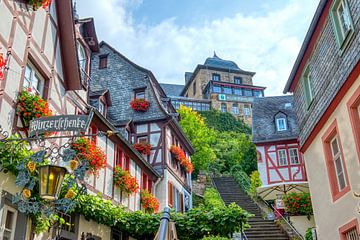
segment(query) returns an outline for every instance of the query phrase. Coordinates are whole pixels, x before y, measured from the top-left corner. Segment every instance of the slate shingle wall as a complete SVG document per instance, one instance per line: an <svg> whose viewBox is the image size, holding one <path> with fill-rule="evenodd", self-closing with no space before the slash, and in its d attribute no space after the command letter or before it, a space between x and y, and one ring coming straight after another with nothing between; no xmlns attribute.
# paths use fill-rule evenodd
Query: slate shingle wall
<svg viewBox="0 0 360 240"><path fill-rule="evenodd" d="M300 80L294 91L294 99L300 131L300 144L303 145L305 141L309 136L315 126L345 81L360 58L360 36L359 32L360 28L360 0L348 0L355 30L350 42L342 55L337 44L334 27L330 15L328 15L321 33L318 40L308 61L314 88L314 93L315 97L309 109L307 108L301 82Z"/></svg>
<svg viewBox="0 0 360 240"><path fill-rule="evenodd" d="M156 101L155 96L146 72L140 70L130 63L120 55L115 52L105 44L100 47L100 53L92 56L92 63L90 88L93 86L100 85L106 89L109 89L112 102L112 106L108 110L109 117L117 122L132 119L135 121L140 120L144 121L152 119L165 117L165 115ZM130 102L134 97L134 89L146 87L145 93L146 95L146 99L150 101L150 106L147 112L135 112L130 106ZM99 56L104 54L108 54L108 67L104 69L99 69Z"/></svg>

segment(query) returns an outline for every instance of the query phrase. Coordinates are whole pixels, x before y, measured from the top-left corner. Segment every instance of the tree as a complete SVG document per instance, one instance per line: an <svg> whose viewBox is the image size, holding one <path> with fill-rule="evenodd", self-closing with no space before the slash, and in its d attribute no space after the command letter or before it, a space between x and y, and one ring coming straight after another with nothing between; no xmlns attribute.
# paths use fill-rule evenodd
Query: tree
<svg viewBox="0 0 360 240"><path fill-rule="evenodd" d="M184 106L180 106L180 108L178 111L180 115L180 125L188 138L189 138L196 152L192 155L191 160L194 166L194 172L195 176L200 170L207 170L210 164L214 162L217 156L211 146L215 141L216 134L214 130L208 128L206 125L202 116L196 112Z"/></svg>

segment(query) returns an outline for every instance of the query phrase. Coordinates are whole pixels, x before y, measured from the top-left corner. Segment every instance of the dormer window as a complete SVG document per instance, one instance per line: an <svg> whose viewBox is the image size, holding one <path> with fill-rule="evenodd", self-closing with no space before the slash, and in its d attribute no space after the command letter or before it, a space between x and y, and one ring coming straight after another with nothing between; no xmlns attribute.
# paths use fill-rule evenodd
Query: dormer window
<svg viewBox="0 0 360 240"><path fill-rule="evenodd" d="M220 75L218 74L213 73L212 76L212 80L215 81L220 81Z"/></svg>
<svg viewBox="0 0 360 240"><path fill-rule="evenodd" d="M106 110L105 105L100 99L99 104L99 111L104 117L105 115L105 108Z"/></svg>
<svg viewBox="0 0 360 240"><path fill-rule="evenodd" d="M145 99L145 90L138 90L136 91L135 92L135 99Z"/></svg>
<svg viewBox="0 0 360 240"><path fill-rule="evenodd" d="M277 131L285 131L287 130L286 119L287 118L278 118L276 119Z"/></svg>

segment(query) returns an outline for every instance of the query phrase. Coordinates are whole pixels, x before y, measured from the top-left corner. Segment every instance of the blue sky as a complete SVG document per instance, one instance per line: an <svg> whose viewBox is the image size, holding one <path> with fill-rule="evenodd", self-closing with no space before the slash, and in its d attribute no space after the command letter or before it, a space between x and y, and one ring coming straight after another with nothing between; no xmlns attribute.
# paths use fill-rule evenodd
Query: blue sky
<svg viewBox="0 0 360 240"><path fill-rule="evenodd" d="M212 56L214 49L221 58L235 61L242 69L256 72L253 84L267 87L264 95L271 96L281 94L316 8L320 0L100 0L77 0L77 6L80 17L94 16L99 40L103 40L114 46L118 50L136 63L152 71L159 82L184 84L184 71L193 71L197 64L204 62L207 57Z"/></svg>

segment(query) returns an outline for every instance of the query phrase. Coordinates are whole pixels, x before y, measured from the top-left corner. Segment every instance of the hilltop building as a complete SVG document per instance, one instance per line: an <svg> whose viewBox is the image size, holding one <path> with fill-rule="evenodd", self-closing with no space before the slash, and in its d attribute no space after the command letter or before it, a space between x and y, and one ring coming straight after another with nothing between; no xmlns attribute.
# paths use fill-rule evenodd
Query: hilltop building
<svg viewBox="0 0 360 240"><path fill-rule="evenodd" d="M240 69L236 63L232 61L220 59L214 52L214 56L207 58L204 64L198 64L194 71L185 73L185 86L177 85L170 87L169 84L164 85L176 109L181 104L191 107L195 110L200 111L207 111L209 108L218 110L222 112L230 112L235 116L244 120L247 124L251 125L252 113L252 104L255 98L264 96L265 87L255 86L252 79L255 73ZM181 87L181 92L179 93Z"/></svg>
<svg viewBox="0 0 360 240"><path fill-rule="evenodd" d="M359 46L360 36L360 20L359 1L341 0L321 0L296 60L283 93L293 93L295 110L298 120L300 149L304 156L307 175L309 183L318 237L320 239L359 239L360 231L359 226L360 216L358 212L359 199L353 195L360 192L360 133L359 129L360 121L359 107L360 103L360 50Z"/></svg>

